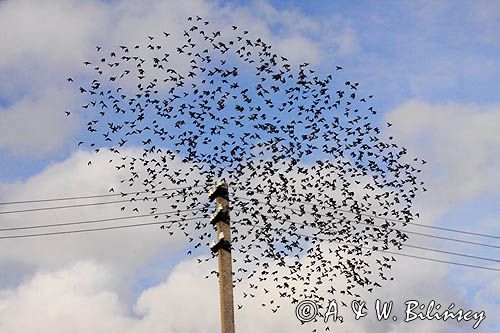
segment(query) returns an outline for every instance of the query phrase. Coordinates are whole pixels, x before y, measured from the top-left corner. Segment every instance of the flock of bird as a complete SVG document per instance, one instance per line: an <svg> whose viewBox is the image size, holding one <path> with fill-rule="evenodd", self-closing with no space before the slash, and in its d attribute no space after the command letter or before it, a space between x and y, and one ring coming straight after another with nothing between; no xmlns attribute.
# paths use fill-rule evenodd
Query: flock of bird
<svg viewBox="0 0 500 333"><path fill-rule="evenodd" d="M334 296L359 297L359 287L371 291L392 277L387 275L395 258L378 250L399 249L408 237L389 220L377 219L374 215L410 222L419 214L412 212L412 202L418 192L426 190L417 177L423 160L408 157L406 149L393 142L392 137L385 141L381 139L382 131L375 123L377 111L368 104L373 95L364 96L358 83L342 79L342 68L338 66L329 74L319 75L306 63L296 65L274 52L271 45L236 26L216 30L200 16L188 17L185 31L179 34L164 32L157 36L147 36L145 44L122 45L111 51L97 46L95 59L83 63L90 76L87 84L76 84L83 78L67 78L84 95L82 110L89 136L77 146L86 146L94 150L108 149L117 157L110 161L121 172L127 172L122 183L148 190L150 195L162 193L184 221L162 225L171 235L181 231L193 246L189 252L205 250L215 233L207 218L193 222L189 217L210 211L206 189L223 177L230 183L234 284L248 283L248 288L237 288L243 300L259 296L264 306L276 312L280 305L274 297L289 298L293 304L305 298L323 301ZM142 146L140 154L129 156L123 152L126 148ZM160 192L172 185L191 186L172 192ZM155 215L162 201L155 200L150 211ZM185 210L199 208L199 212Z"/></svg>

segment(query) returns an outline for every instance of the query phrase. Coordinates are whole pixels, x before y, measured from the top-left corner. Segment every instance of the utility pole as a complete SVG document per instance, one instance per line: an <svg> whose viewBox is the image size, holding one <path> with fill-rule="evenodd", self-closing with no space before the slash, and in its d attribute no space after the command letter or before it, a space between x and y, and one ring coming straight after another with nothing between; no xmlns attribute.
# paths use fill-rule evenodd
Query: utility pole
<svg viewBox="0 0 500 333"><path fill-rule="evenodd" d="M216 208L210 219L211 225L217 225L217 242L212 240L210 246L212 251L218 253L219 281L220 300L221 322L221 333L235 333L233 292L232 266L231 247L231 237L229 219L229 199L228 186L225 181L218 181L214 189L209 194L210 201L215 201Z"/></svg>

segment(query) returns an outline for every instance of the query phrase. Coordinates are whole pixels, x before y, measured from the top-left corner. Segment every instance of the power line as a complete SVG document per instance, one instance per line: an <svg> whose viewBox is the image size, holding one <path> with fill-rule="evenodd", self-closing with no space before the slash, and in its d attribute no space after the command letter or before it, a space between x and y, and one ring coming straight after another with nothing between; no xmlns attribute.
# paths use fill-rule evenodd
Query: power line
<svg viewBox="0 0 500 333"><path fill-rule="evenodd" d="M57 235L66 234L81 233L99 231L119 229L137 227L161 224L181 222L209 217L206 215L203 216L180 219L168 221L164 221L143 223L123 225L88 229L81 229L65 231L42 233L7 236L0 237L0 239L9 239L20 238L35 237ZM447 261L431 258L423 257L386 250L378 250L376 251L386 252L392 254L437 262L438 262L469 267L474 268L497 271L500 271L500 269L467 264ZM360 246L352 244L335 241L331 239L326 239L315 236L295 233L297 235L318 239L351 246ZM276 231L286 231L286 229L280 229L270 228ZM254 225L252 227L266 228L264 226ZM364 246L360 247L372 250L374 249ZM241 221L232 221L238 223ZM240 224L247 227L249 226L242 224Z"/></svg>
<svg viewBox="0 0 500 333"><path fill-rule="evenodd" d="M481 246L493 248L500 248L500 246L470 241L441 236L411 231L404 230L391 227L384 227L355 220L345 218L333 217L339 220L343 220L357 223L358 224L366 225L373 228L381 229L385 229L396 230L405 233L413 234L421 236L451 241ZM300 211L300 210L281 205L275 204L275 206L294 211ZM303 212L322 217L328 217L328 216L309 211L304 210ZM250 201L257 199L252 199L237 197L237 198ZM261 201L257 202L265 203Z"/></svg>
<svg viewBox="0 0 500 333"><path fill-rule="evenodd" d="M475 265L454 262L448 261L432 258L423 257L414 255L400 253L386 250L379 250L387 253L408 257L425 260L455 265L468 267L481 269L495 271L500 271L500 269Z"/></svg>
<svg viewBox="0 0 500 333"><path fill-rule="evenodd" d="M37 211L53 210L58 209L75 208L93 206L103 205L128 202L139 201L134 198L129 198L131 199L102 202L94 203L79 204L62 206L34 208L25 209L8 211L0 211L0 215L16 213L21 213ZM150 199L157 199L168 198L162 195L161 196L151 197L146 197L138 200L146 201ZM182 195L182 193L177 194L171 196L173 197Z"/></svg>
<svg viewBox="0 0 500 333"><path fill-rule="evenodd" d="M160 215L173 214L177 214L183 212L202 210L204 208L198 208L194 209L190 209L180 210L165 212L160 212L152 214L145 214L132 216L118 217L101 219L93 220L89 220L73 222L68 222L49 224L44 224L34 225L19 227L1 228L0 232L5 231L12 231L19 230L34 229L52 227L66 226L73 225L88 224L105 222L112 221L128 219L148 217L153 217L157 218Z"/></svg>
<svg viewBox="0 0 500 333"><path fill-rule="evenodd" d="M118 229L136 227L146 226L160 224L173 223L186 221L204 218L208 217L208 215L204 215L204 216L188 218L181 219L168 221L153 222L133 224L114 226L97 228L89 229L80 229L74 230L53 232L41 233L29 234L9 236L4 236L0 237L0 239L8 239L21 238L32 237L45 236L66 234L79 233L89 232Z"/></svg>
<svg viewBox="0 0 500 333"><path fill-rule="evenodd" d="M72 200L87 199L108 197L119 196L125 196L134 194L136 195L145 193L149 193L154 194L157 192L176 191L174 190L190 189L194 188L205 187L204 185L196 185L191 186L172 188L164 188L160 190L149 190L133 192L124 192L109 194L94 195L84 196L62 197L55 198L37 199L18 201L0 202L0 205L20 204L29 203L47 202L60 201Z"/></svg>
<svg viewBox="0 0 500 333"><path fill-rule="evenodd" d="M136 195L146 193L154 194L158 192L172 191L186 189L205 187L204 185L198 185L194 186L190 186L173 188L166 188L159 190L151 190L132 192L122 192L118 194L108 194L84 196L64 197L57 198L39 199L19 201L0 202L0 206L3 205L33 203L86 199L120 196L124 197L125 196L134 194ZM318 204L308 202L304 202L295 200L289 202L298 203L338 211L366 216L404 224L452 232L491 238L496 239L500 239L500 236L486 234L456 229L421 224L414 222L407 222L391 218L384 217L371 214L356 212L349 210L338 208L334 208ZM114 201L102 203L75 205L56 207L39 208L19 210L0 212L2 214L18 213L36 211L89 206L125 202L130 200L125 200L121 201ZM267 194L272 197L279 198L278 196ZM151 199L158 198L163 198L161 197L154 197ZM247 200L256 200L254 199L249 199L243 198Z"/></svg>
<svg viewBox="0 0 500 333"><path fill-rule="evenodd" d="M474 268L495 271L500 271L500 269L495 268L491 267L487 267L462 263L455 262L443 260L432 258L418 256L414 255L386 250L376 250L376 251L385 252L391 254L408 257L430 261L443 263ZM331 239L297 233L293 233L296 235L305 237L314 238L320 240L327 241L339 244L344 245L363 248L374 251L374 250L368 247L362 245L358 245L336 241ZM247 227L252 227L265 228L267 227L255 225L249 226L245 224L241 223L241 225ZM287 231L286 229L266 228L268 229L272 229L275 231ZM238 223L241 221L231 221Z"/></svg>
<svg viewBox="0 0 500 333"><path fill-rule="evenodd" d="M471 255L460 253L442 250L425 247L407 244L401 244L401 246L420 249L438 253L442 253L447 254L464 257L500 263L500 260L496 259L489 258ZM271 216L260 213L259 214L267 218L271 218L271 219L293 224L301 225L312 228L318 229L322 232L326 234L331 234L331 232L326 231L326 232L319 227L314 227L305 223L293 221L288 221L290 220L284 221ZM247 213L242 210L238 209L233 209L233 211L238 211L243 213ZM378 240L375 238L369 238L373 240Z"/></svg>
<svg viewBox="0 0 500 333"><path fill-rule="evenodd" d="M0 213L1 214L20 213L27 212L60 209L92 206L110 204L127 202L131 202L132 199L93 203L73 205L49 207L36 208L1 212ZM496 248L500 248L500 246L469 241L441 236L433 235L412 231L403 230L391 227L387 227L387 229L400 231L401 232L439 239L487 247ZM8 228L0 229L0 231L16 230L36 228L42 226L31 226L29 227ZM382 226L378 226L355 220L352 220L344 218L345 220L369 226L375 228L383 228ZM234 197L242 200L262 202L256 199L252 199L240 197ZM273 204L277 207L293 210L298 210L293 208L281 205ZM315 212L305 211L304 212L324 217L326 216ZM150 199L165 198L165 196L158 196L156 197L147 198ZM316 206L328 209L333 209L333 208L312 204ZM137 191L132 193L138 193ZM410 224L414 226L414 223ZM63 223L58 225L64 225Z"/></svg>
<svg viewBox="0 0 500 333"><path fill-rule="evenodd" d="M476 259L484 260L486 261L499 262L500 264L500 260L496 259L482 257L465 254L461 253L457 253L449 251L434 249L413 245L407 244L402 244L403 246L408 247L425 250L441 253L453 255L465 257Z"/></svg>
<svg viewBox="0 0 500 333"><path fill-rule="evenodd" d="M30 229L36 229L52 227L68 226L73 225L88 224L106 222L119 220L139 218L148 217L153 217L157 218L159 215L178 214L184 212L203 210L205 208L194 208L192 209L188 209L164 212L160 212L152 214L146 214L131 216L109 218L93 220L89 220L73 222L69 222L50 224L45 224L25 226L21 227L1 228L0 232L5 231L25 230ZM470 255L447 251L423 247L414 245L406 244L402 244L402 246L415 248L435 252L448 254L495 262L500 262L500 260ZM304 223L293 221L289 221L289 223L292 223L312 227ZM232 209L235 211L246 213L245 211L238 209ZM269 218L274 218L267 215L261 214L262 215ZM316 228L320 227L313 227Z"/></svg>
<svg viewBox="0 0 500 333"><path fill-rule="evenodd" d="M333 217L340 220L344 220L360 224L369 226L373 228L383 229L387 229L399 231L404 233L413 234L421 236L439 239L457 242L486 247L495 248L500 248L500 246L464 240L458 239L442 236L434 235L412 231L409 231L391 227L384 227L355 220L345 218ZM281 205L274 204L274 206L292 210L300 211L300 210ZM236 198L249 201L255 200L260 203L266 203L255 199L251 199L240 197L236 197ZM323 217L326 215L319 214L315 212L306 211L304 210L305 213L307 213Z"/></svg>
<svg viewBox="0 0 500 333"><path fill-rule="evenodd" d="M296 200L294 201L286 200L294 203L299 203L307 205L312 206L338 211L370 217L389 221L398 223L414 225L416 226L452 232L471 235L484 237L496 239L500 239L500 236L474 232L457 229L435 226L426 225L413 222L402 221L397 219L380 216L363 212L355 212L350 210L339 208L334 208L319 204L315 203L305 202ZM276 198L281 198L278 196L264 193L262 190L261 194Z"/></svg>

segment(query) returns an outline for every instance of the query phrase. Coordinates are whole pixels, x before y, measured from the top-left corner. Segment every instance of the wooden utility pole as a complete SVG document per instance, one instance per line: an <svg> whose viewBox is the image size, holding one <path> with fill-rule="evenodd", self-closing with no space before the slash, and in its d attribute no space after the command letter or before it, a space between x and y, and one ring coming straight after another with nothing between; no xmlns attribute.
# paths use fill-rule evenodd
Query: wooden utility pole
<svg viewBox="0 0 500 333"><path fill-rule="evenodd" d="M212 251L218 253L219 280L220 298L221 324L221 333L235 333L234 313L233 290L232 268L231 245L231 233L229 219L229 201L228 186L225 181L219 181L214 189L210 192L209 196L210 202L215 200L216 210L212 215L210 221L212 225L217 225L217 241L212 241L210 245Z"/></svg>

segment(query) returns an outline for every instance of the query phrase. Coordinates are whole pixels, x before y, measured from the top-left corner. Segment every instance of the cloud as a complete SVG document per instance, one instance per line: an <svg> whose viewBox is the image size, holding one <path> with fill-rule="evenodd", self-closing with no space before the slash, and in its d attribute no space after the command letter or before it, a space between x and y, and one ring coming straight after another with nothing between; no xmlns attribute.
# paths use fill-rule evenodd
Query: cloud
<svg viewBox="0 0 500 333"><path fill-rule="evenodd" d="M30 280L13 290L2 290L0 294L0 329L5 332L70 332L123 332L133 320L126 318L124 314L125 310L114 293L106 290L114 279L108 270L91 262L84 262L53 272L39 272Z"/></svg>
<svg viewBox="0 0 500 333"><path fill-rule="evenodd" d="M266 1L259 0L240 7L229 5L223 8L222 12L228 23L250 28L252 35L261 37L272 45L274 49L284 56L292 63L308 62L316 66L334 63L339 61L360 51L360 47L357 35L353 26L335 17L328 17L328 19L320 19L306 16L298 10L290 9L279 10Z"/></svg>
<svg viewBox="0 0 500 333"><path fill-rule="evenodd" d="M4 331L13 333L48 332L118 332L129 333L184 332L213 332L219 329L219 311L218 286L216 279L204 277L212 268L207 265L198 265L194 259L180 262L162 282L141 292L132 305L128 305L114 290L114 285L119 277L110 268L92 261L77 262L53 271L40 271L18 287L0 290L0 328ZM346 319L344 323L327 323L330 328L362 333L373 332L451 332L468 332L472 324L420 320L410 323L402 323L404 309L403 300L416 298L424 303L433 299L446 307L450 299L458 305L463 305L463 299L455 288L440 288L447 280L445 267L419 262L408 261L395 267L401 278L390 287L373 295L362 295L368 306L369 315L357 321L353 319L349 308L340 307L339 312ZM275 299L283 307L275 314L260 305L264 301L260 297L241 303L241 286L237 285L235 299L238 304L245 304L243 310L235 310L236 327L239 332L275 332L279 330L298 332L308 332L314 327L312 323L301 325L295 317L294 305ZM376 320L373 311L376 297L386 301L394 300L395 313L401 319L396 323ZM411 269L416 263L420 266L418 270ZM485 332L481 327L476 331ZM31 320L21 320L27 317Z"/></svg>
<svg viewBox="0 0 500 333"><path fill-rule="evenodd" d="M94 1L81 2L75 1L57 1L45 0L34 2L22 1L5 1L0 4L0 29L4 32L2 36L4 51L0 60L0 76L1 98L13 103L18 99L32 97L27 95L35 95L48 86L61 87L65 82L68 71L81 63L89 53L94 50L95 43L101 33L106 30L104 13L106 6Z"/></svg>
<svg viewBox="0 0 500 333"><path fill-rule="evenodd" d="M500 181L496 171L500 169L500 137L497 132L500 125L500 107L483 107L473 104L460 104L456 103L438 104L430 104L420 100L412 100L397 107L386 115L385 119L393 124L390 133L414 154L423 156L429 162L426 175L430 182L428 185L429 191L426 202L434 202L433 206L441 205L445 208L484 196L499 195Z"/></svg>
<svg viewBox="0 0 500 333"><path fill-rule="evenodd" d="M79 116L67 117L63 111L68 110L68 106L75 103L76 99L70 93L56 89L53 87L49 87L35 94L25 96L11 105L5 108L0 107L0 145L0 149L4 149L14 156L24 156L28 155L35 159L57 150L64 146L74 134L79 127Z"/></svg>
<svg viewBox="0 0 500 333"><path fill-rule="evenodd" d="M166 331L173 332L213 332L219 330L219 296L217 290L217 282L214 278L208 279L203 278L208 274L209 267L198 265L192 260L186 260L174 268L166 280L159 284L144 291L137 300L133 310L141 317L133 332L148 332L157 333ZM212 264L216 263L215 259Z"/></svg>
<svg viewBox="0 0 500 333"><path fill-rule="evenodd" d="M102 3L95 1L80 2L74 1L53 1L45 0L34 2L22 0L18 1L4 1L0 6L0 26L4 32L3 41L10 47L6 47L0 62L0 69L11 68L13 64L27 66L31 68L41 67L42 64L59 65L68 65L83 54L91 47L102 27L99 23L103 21L103 17L106 6Z"/></svg>
<svg viewBox="0 0 500 333"><path fill-rule="evenodd" d="M166 232L159 229L160 225L108 231L93 232L80 234L13 239L1 239L0 260L10 262L17 262L32 268L54 269L78 261L90 259L109 266L113 271L123 274L124 279L135 274L135 270L145 265L161 252L164 259L182 249L185 239L176 235L169 237ZM137 190L119 182L125 176L117 171L114 164L107 162L114 157L111 152L103 151L98 154L92 152L76 151L67 160L49 166L40 173L25 180L7 184L1 184L0 189L3 200L10 201L41 198L68 197L109 193L109 188L114 188L114 193L127 192ZM150 213L149 202L138 202L134 204L129 202L113 204L2 215L2 228L93 220L107 218L123 217ZM2 236L50 232L66 230L89 229L108 226L161 221L166 220L165 214L161 214L158 219L148 218L129 219L71 226L9 231L3 231ZM23 205L2 206L2 211L30 208L71 205L131 199L118 197L104 198ZM172 211L169 199L159 199L155 205L159 207L157 213ZM138 152L130 149L122 152L131 156ZM139 214L132 211L133 207L139 207ZM164 186L172 187L165 179ZM92 159L92 166L86 163ZM176 168L176 161L170 167ZM122 205L126 210L121 210Z"/></svg>
<svg viewBox="0 0 500 333"><path fill-rule="evenodd" d="M339 34L337 38L339 47L338 54L344 56L351 56L361 51L361 47L355 30L350 23L344 29L341 34Z"/></svg>

